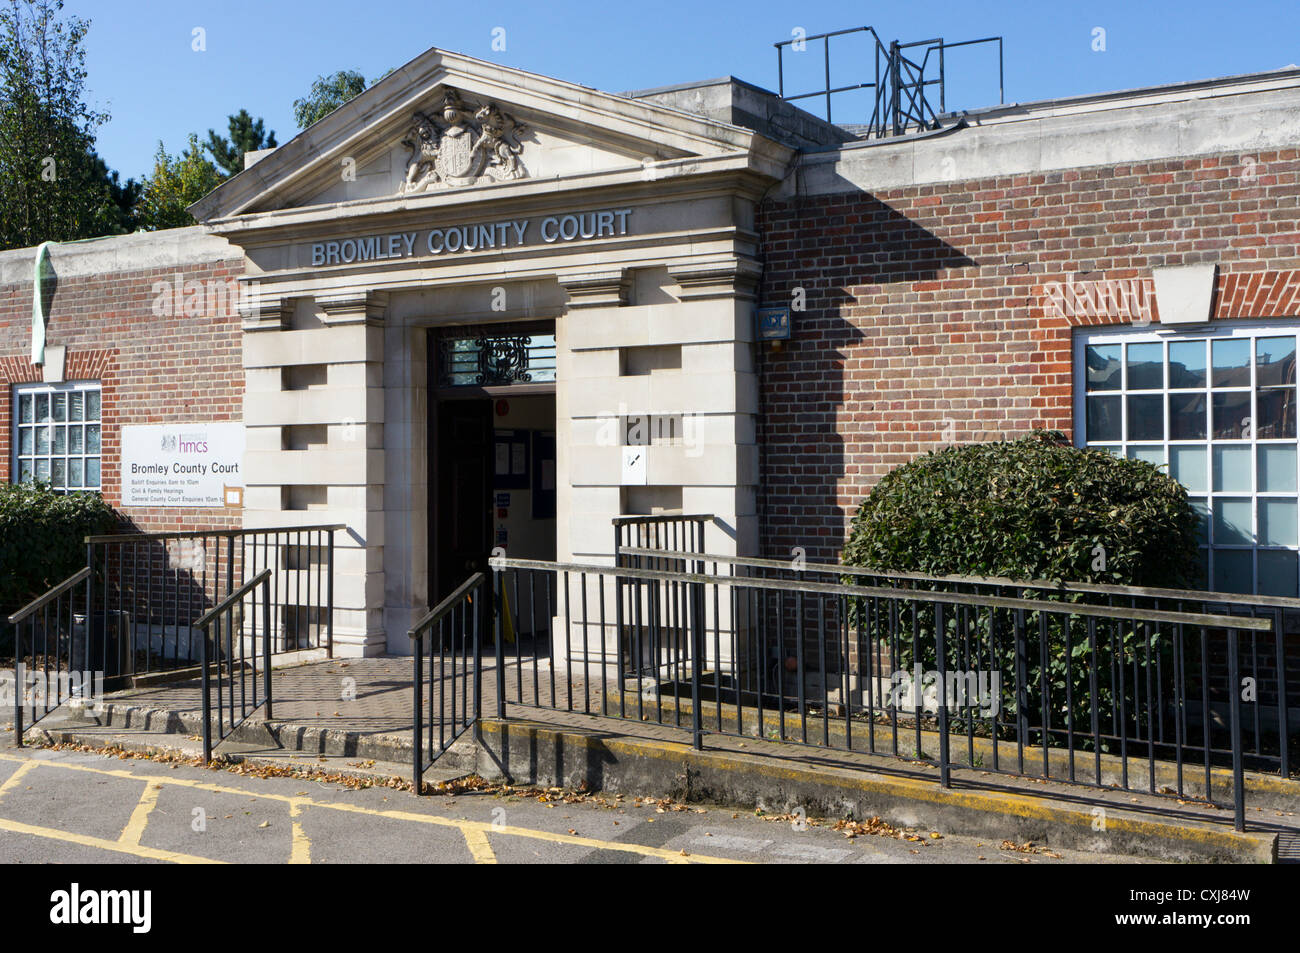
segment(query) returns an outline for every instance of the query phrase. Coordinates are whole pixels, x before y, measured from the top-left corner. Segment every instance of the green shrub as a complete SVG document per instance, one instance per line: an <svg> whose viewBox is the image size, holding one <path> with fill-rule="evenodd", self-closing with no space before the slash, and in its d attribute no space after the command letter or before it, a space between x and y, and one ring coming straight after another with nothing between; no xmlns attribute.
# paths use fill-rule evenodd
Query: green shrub
<svg viewBox="0 0 1300 953"><path fill-rule="evenodd" d="M842 558L846 564L895 571L998 576L1192 589L1201 582L1196 539L1197 518L1183 487L1149 462L1116 458L1108 452L1073 448L1058 432L1040 432L1015 441L957 446L930 452L887 474L860 505Z"/></svg>
<svg viewBox="0 0 1300 953"><path fill-rule="evenodd" d="M860 506L842 559L846 564L882 570L1184 588L1198 585L1197 517L1183 487L1148 462L1120 459L1106 452L1072 448L1060 433L1040 432L1015 441L950 447L927 454L885 475ZM1169 641L1131 622L1103 628L1094 659L1083 618L1027 612L1019 619L1025 654L1016 656L1015 615L1010 609L959 614L950 606L944 613L945 658L948 669L994 669L1001 674L1003 712L1024 718L1032 729L1047 714L1054 731L1072 719L1076 729L1086 731L1095 707L1103 725L1110 725L1122 699L1129 732L1141 717L1132 677L1118 690L1123 670L1157 657L1168 664ZM889 644L897 669L936 667L934 604L901 601L892 620L877 613L865 621L869 638ZM1081 595L1023 591L1026 598L1081 601ZM937 583L918 587L952 591L953 585ZM1023 692L1016 698L1016 673L1023 674Z"/></svg>
<svg viewBox="0 0 1300 953"><path fill-rule="evenodd" d="M118 519L99 493L56 493L48 485L24 483L20 484L0 484L0 611L5 617L87 565L84 536L109 532Z"/></svg>

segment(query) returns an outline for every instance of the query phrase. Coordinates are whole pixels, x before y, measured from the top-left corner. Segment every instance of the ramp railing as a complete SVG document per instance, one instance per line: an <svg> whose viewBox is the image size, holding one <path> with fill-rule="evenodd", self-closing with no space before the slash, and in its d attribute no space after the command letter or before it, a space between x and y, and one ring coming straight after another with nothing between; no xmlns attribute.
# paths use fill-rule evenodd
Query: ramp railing
<svg viewBox="0 0 1300 953"><path fill-rule="evenodd" d="M474 574L412 626L407 632L412 644L413 666L413 783L416 794L422 793L424 771L453 744L465 730L477 722L482 708L482 637L490 628L490 596L486 574Z"/></svg>
<svg viewBox="0 0 1300 953"><path fill-rule="evenodd" d="M14 671L0 674L0 687L12 694L14 743L21 747L24 732L58 707L76 698L88 701L99 697L103 690L102 670L98 680L87 664L97 637L106 641L111 633L88 631L83 584L91 571L85 567L8 617L13 643Z"/></svg>
<svg viewBox="0 0 1300 953"><path fill-rule="evenodd" d="M271 639L261 639L261 690L259 694L258 652L251 649L252 640L246 637L260 616L261 631L269 631L271 605L271 569L263 570L193 622L199 632L203 727L202 736L204 761L212 760L214 726L218 744L260 707L265 706L264 718L269 721L273 716L271 665Z"/></svg>
<svg viewBox="0 0 1300 953"><path fill-rule="evenodd" d="M887 586L780 580L761 577L493 558L494 592L513 595L508 610L498 596L495 630L498 645L505 632L506 612L550 620L552 655L497 668L497 691L506 717L506 703L688 729L697 748L712 734L877 754L932 765L942 786L950 785L953 768L978 769L967 777L976 784L984 771L1232 804L1238 830L1244 825L1244 767L1279 770L1279 752L1247 749L1243 739L1243 635L1268 636L1272 619ZM546 591L553 574L557 598L553 615L529 603L525 593Z"/></svg>
<svg viewBox="0 0 1300 953"><path fill-rule="evenodd" d="M708 554L702 558L711 571L778 579L819 579L865 585L989 594L1004 597L1060 600L1100 605L1194 613L1242 616L1271 621L1268 632L1243 632L1239 663L1254 697L1243 727L1248 755L1260 756L1269 750L1277 754L1280 774L1288 777L1300 746L1300 736L1293 737L1294 722L1291 713L1300 697L1300 655L1294 644L1300 624L1300 598L1037 579L1023 580L995 576L941 575L888 571L837 564ZM631 547L622 551L626 565L660 568L665 560L700 559L694 552ZM1214 708L1223 708L1226 698L1213 699Z"/></svg>

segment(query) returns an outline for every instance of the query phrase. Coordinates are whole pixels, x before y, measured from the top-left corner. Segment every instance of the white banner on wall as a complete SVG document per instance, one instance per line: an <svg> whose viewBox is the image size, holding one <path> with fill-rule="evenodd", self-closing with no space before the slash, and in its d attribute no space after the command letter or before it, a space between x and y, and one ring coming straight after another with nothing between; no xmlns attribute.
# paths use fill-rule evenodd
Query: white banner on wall
<svg viewBox="0 0 1300 953"><path fill-rule="evenodd" d="M121 501L123 506L174 507L218 507L239 504L242 500L242 467L245 442L243 423L199 423L124 426L121 431Z"/></svg>

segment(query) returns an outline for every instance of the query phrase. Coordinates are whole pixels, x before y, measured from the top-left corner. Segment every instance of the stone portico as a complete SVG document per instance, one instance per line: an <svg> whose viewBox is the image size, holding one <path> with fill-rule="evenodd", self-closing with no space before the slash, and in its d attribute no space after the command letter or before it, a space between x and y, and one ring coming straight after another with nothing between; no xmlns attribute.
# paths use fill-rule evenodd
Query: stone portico
<svg viewBox="0 0 1300 953"><path fill-rule="evenodd" d="M341 654L407 653L406 627L430 604L432 473L438 473L438 448L430 443L429 335L443 327L555 322L555 559L608 562L612 554L612 517L643 512L711 513L706 549L725 554L756 551L758 459L755 435L758 389L753 360L755 289L760 276L754 206L782 178L797 145L840 142L840 131L731 79L682 89L618 96L432 49L246 169L192 208L199 221L244 252L248 285L243 322L246 527L344 522L336 550L335 643ZM644 446L644 464L631 469L623 462L629 419L671 423ZM693 113L674 107L690 95Z"/></svg>

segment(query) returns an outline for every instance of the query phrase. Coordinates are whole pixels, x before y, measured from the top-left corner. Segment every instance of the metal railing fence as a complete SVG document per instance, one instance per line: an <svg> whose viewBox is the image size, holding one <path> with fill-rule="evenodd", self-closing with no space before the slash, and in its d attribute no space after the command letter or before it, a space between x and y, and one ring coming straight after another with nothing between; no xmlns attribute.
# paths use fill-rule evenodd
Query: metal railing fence
<svg viewBox="0 0 1300 953"><path fill-rule="evenodd" d="M78 696L88 699L102 691L102 678L97 686L93 674L84 665L89 652L83 650L81 660L74 657L73 646L76 641L87 646L95 634L86 632L88 617L84 610L82 583L91 575L89 568L83 568L8 617L13 643L14 668L9 688L12 695L14 744L22 747L24 731L60 706ZM82 630L79 640L75 637L79 626ZM100 633L100 638L107 638L108 633Z"/></svg>
<svg viewBox="0 0 1300 953"><path fill-rule="evenodd" d="M204 761L212 761L214 727L218 743L223 740L258 708L265 706L264 718L269 721L273 716L270 639L261 638L261 693L259 697L259 681L257 641L247 637L256 628L260 610L261 631L268 632L270 627L272 570L264 569L193 622L200 634L200 659L203 729L202 733Z"/></svg>
<svg viewBox="0 0 1300 953"><path fill-rule="evenodd" d="M547 576L556 580L558 631L551 634L552 658L518 660L512 674L497 666L499 715L507 702L686 728L700 747L707 732L874 753L932 764L946 787L953 766L1086 784L1193 797L1193 772L1207 801L1231 797L1236 825L1244 825L1243 767L1279 770L1280 753L1242 743L1241 635L1269 633L1272 619L1009 597L989 594L767 579L744 576L494 558L497 645L505 635L500 593L513 593L512 613L540 615L523 594L550 591ZM830 666L831 657L849 658L851 649L860 664L857 672ZM1218 768L1232 770L1226 783Z"/></svg>
<svg viewBox="0 0 1300 953"><path fill-rule="evenodd" d="M425 769L451 746L463 732L477 721L482 707L481 636L491 628L489 589L486 575L480 572L473 575L412 626L407 633L412 642L413 668L413 783L416 794L423 792L422 779ZM498 671L501 667L500 642L498 638Z"/></svg>

